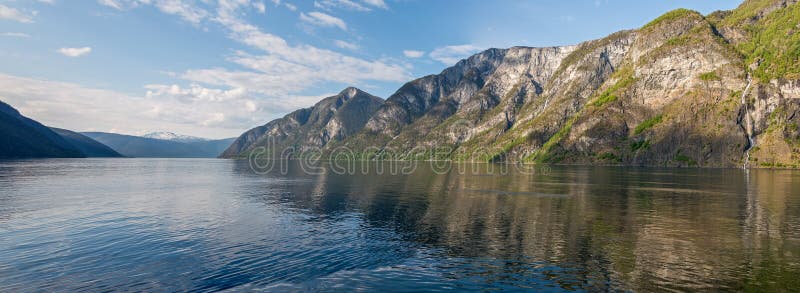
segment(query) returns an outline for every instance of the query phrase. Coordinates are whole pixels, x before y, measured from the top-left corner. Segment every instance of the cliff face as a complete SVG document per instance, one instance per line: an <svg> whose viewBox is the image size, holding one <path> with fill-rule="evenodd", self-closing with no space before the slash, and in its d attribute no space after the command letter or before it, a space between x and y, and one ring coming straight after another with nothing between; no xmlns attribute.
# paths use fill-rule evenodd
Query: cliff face
<svg viewBox="0 0 800 293"><path fill-rule="evenodd" d="M741 57L730 44L716 33L715 29L702 15L686 10L676 10L659 18L636 32L637 36L615 75L596 91L589 102L559 131L560 135L552 137L527 159L541 162L580 163L673 166L690 165L731 167L740 165L747 145L747 136L739 122L741 92L746 86L746 75Z"/></svg>
<svg viewBox="0 0 800 293"><path fill-rule="evenodd" d="M344 90L337 95L326 98L309 108L301 109L291 113L280 119L274 120L262 126L249 130L236 139L233 143L220 157L229 158L246 156L257 147L294 148L298 151L313 148L323 148L330 142L344 139L363 128L367 121L383 103L383 100L353 87Z"/></svg>
<svg viewBox="0 0 800 293"><path fill-rule="evenodd" d="M753 78L752 88L746 97L746 107L742 112L742 123L752 136L754 146L748 152L751 165L761 167L800 167L800 114L800 57L800 5L797 0L750 0L745 2L728 16L715 21L720 30L744 56L746 65Z"/></svg>
<svg viewBox="0 0 800 293"><path fill-rule="evenodd" d="M602 86L586 106L553 136L525 160L559 163L726 167L753 166L797 166L800 162L796 127L798 107L797 76L797 51L800 41L794 33L800 14L796 1L747 1L734 11L715 13L708 17L686 10L677 10L667 14L636 31L636 38L614 78Z"/></svg>
<svg viewBox="0 0 800 293"><path fill-rule="evenodd" d="M708 16L684 9L672 11L636 30L619 32L602 39L564 47L491 49L465 59L436 75L429 75L405 84L370 116L362 129L351 128L332 144L318 134L295 142L299 144L327 149L344 146L359 154L425 152L424 158L488 161L669 166L733 167L748 166L800 166L800 96L800 4L795 0L748 0L735 10L715 12ZM304 109L243 135L251 141L266 135L282 139L305 124Z"/></svg>

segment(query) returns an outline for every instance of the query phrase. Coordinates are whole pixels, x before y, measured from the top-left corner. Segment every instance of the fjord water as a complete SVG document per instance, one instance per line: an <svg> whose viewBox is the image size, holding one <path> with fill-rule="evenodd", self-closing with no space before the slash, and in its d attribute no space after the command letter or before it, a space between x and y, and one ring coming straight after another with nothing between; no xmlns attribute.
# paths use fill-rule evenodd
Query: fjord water
<svg viewBox="0 0 800 293"><path fill-rule="evenodd" d="M525 172L488 172L489 165L479 165L477 174L455 168L446 173L423 164L409 175L396 175L371 169L343 175L329 171L309 175L294 163L264 174L253 172L247 161L187 159L62 159L0 162L0 291L100 291L113 290L200 291L260 289L270 291L350 291L357 289L392 291L497 289L586 290L626 290L645 291L715 289L792 291L800 288L800 175L797 171L712 169L658 169L591 167L554 167Z"/></svg>

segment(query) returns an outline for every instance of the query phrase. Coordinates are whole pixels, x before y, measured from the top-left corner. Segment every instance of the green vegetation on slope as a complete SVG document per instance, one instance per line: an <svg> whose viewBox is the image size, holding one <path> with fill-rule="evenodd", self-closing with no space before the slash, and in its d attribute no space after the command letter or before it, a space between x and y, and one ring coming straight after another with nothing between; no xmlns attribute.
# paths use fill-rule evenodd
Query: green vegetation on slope
<svg viewBox="0 0 800 293"><path fill-rule="evenodd" d="M652 21L647 24L641 28L642 31L646 31L650 30L663 23L665 23L680 19L696 16L703 17L699 13L693 10L685 9L681 8L666 13Z"/></svg>
<svg viewBox="0 0 800 293"><path fill-rule="evenodd" d="M735 9L731 11L730 15L726 16L725 17L721 24L728 26L735 26L754 18L762 11L775 4L775 0L745 0L740 6Z"/></svg>
<svg viewBox="0 0 800 293"><path fill-rule="evenodd" d="M640 140L642 141L637 141L631 142L630 146L631 152L635 152L642 149L646 149L650 147L650 143L649 140Z"/></svg>
<svg viewBox="0 0 800 293"><path fill-rule="evenodd" d="M676 49L678 50L715 48L732 60L741 60L743 56L737 49L732 46L722 37L717 34L712 24L706 20L695 25L687 32L669 39L658 47L648 53L642 58L639 59L638 65L642 65L650 63L657 59L674 54ZM715 72L713 75L709 74L705 78L714 78Z"/></svg>
<svg viewBox="0 0 800 293"><path fill-rule="evenodd" d="M614 94L620 89L625 88L632 84L636 80L633 76L633 71L631 67L624 67L614 74L622 78L620 80L610 88L606 90L594 101L590 104L596 107L600 107L610 102L616 101L619 98Z"/></svg>
<svg viewBox="0 0 800 293"><path fill-rule="evenodd" d="M624 89L636 81L634 75L633 68L629 66L625 66L613 74L612 79L618 80L615 84L602 92L596 99L588 104L594 107L598 108L608 103L618 99L617 94L619 90ZM539 150L527 157L524 161L532 161L542 163L550 161L552 148L557 145L568 135L577 119L582 116L586 108L582 108L563 125L561 129L548 139Z"/></svg>
<svg viewBox="0 0 800 293"><path fill-rule="evenodd" d="M685 163L689 166L697 166L697 162L693 159L689 157L684 155L679 154L677 155L676 155L674 159L675 161Z"/></svg>
<svg viewBox="0 0 800 293"><path fill-rule="evenodd" d="M644 131L651 128L656 125L662 122L663 115L660 114L656 116L648 119L644 121L638 125L637 126L634 131L634 134L637 135L641 134Z"/></svg>
<svg viewBox="0 0 800 293"><path fill-rule="evenodd" d="M768 15L753 25L747 25L746 29L753 35L750 41L740 45L739 49L747 56L747 64L759 64L753 72L754 76L763 82L778 78L800 79L800 25L800 5L794 4L786 8L778 10Z"/></svg>
<svg viewBox="0 0 800 293"><path fill-rule="evenodd" d="M709 72L700 74L699 78L703 81L707 81L705 82L712 81L717 81L721 79L717 74L716 72L712 71L713 72Z"/></svg>
<svg viewBox="0 0 800 293"><path fill-rule="evenodd" d="M552 136L548 140L539 150L529 156L525 161L531 161L539 163L549 162L551 155L551 150L567 136L571 130L573 125L577 119L583 111L579 111L578 113L568 120L562 128Z"/></svg>

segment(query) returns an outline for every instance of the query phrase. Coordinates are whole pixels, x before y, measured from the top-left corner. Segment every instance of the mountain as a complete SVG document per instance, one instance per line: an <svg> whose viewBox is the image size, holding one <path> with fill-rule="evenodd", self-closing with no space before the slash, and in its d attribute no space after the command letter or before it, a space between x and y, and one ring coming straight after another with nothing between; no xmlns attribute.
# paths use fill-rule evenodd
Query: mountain
<svg viewBox="0 0 800 293"><path fill-rule="evenodd" d="M281 142L275 146L321 147L325 152L344 147L362 154L392 151L403 153L424 150L426 158L485 161L650 166L749 167L800 167L800 34L800 4L795 0L747 0L734 10L715 12L706 16L684 8L669 12L638 29L618 32L607 37L570 46L543 48L519 47L486 50L463 60L439 73L414 80L402 86L373 112L360 114L370 114L360 129L350 128L347 134L330 141L322 140L319 126L307 126L307 117L317 106L297 111L246 133L224 153L225 157L241 156L272 137Z"/></svg>
<svg viewBox="0 0 800 293"><path fill-rule="evenodd" d="M734 11L715 13L706 17L694 11L678 10L668 13L636 31L636 38L614 75L551 135L524 160L557 163L724 167L759 166L784 166L797 167L800 162L800 133L797 126L800 121L800 62L800 36L797 25L800 20L800 6L794 1L759 0L745 2Z"/></svg>
<svg viewBox="0 0 800 293"><path fill-rule="evenodd" d="M97 132L86 132L81 134L83 134L110 147L125 156L130 157L182 158L213 158L217 156L230 145L234 139L210 140L205 140L194 142L182 142L118 134Z"/></svg>
<svg viewBox="0 0 800 293"><path fill-rule="evenodd" d="M325 98L313 106L295 111L279 119L274 120L262 126L249 130L236 139L233 143L220 157L229 158L246 156L258 146L268 146L268 139L272 139L275 147L282 148L294 147L299 151L312 148L322 148L332 142L340 141L360 130L376 110L383 104L383 100L353 87L348 87L335 96Z"/></svg>
<svg viewBox="0 0 800 293"><path fill-rule="evenodd" d="M174 141L181 142L197 142L208 141L208 139L191 136L177 134L172 132L166 132L162 131L160 132L154 132L143 135L142 137L149 138L164 140Z"/></svg>
<svg viewBox="0 0 800 293"><path fill-rule="evenodd" d="M86 157L81 151L66 140L45 126L33 120L23 116L15 109L6 103L0 102L0 134L3 138L0 144L0 158L4 159L15 158L59 158Z"/></svg>
<svg viewBox="0 0 800 293"><path fill-rule="evenodd" d="M51 130L62 137L69 143L74 146L87 157L121 157L123 156L111 148L93 139L79 133L64 129L50 127Z"/></svg>

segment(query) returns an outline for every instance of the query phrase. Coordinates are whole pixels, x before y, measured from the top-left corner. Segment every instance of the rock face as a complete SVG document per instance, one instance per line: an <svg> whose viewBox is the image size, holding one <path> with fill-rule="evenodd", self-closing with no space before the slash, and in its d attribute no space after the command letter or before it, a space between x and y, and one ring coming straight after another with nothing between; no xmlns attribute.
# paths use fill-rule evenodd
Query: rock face
<svg viewBox="0 0 800 293"><path fill-rule="evenodd" d="M121 157L123 156L111 148L89 137L79 133L64 129L51 127L50 129L59 135L83 153L87 157L102 157L106 158L115 157Z"/></svg>
<svg viewBox="0 0 800 293"><path fill-rule="evenodd" d="M611 78L597 90L581 108L559 131L559 135L553 136L527 159L541 162L618 164L660 166L687 166L691 165L732 167L741 165L747 139L743 129L738 125L739 97L736 93L746 87L744 66L735 49L715 32L714 26L698 13L686 10L678 10L669 13L639 30L623 61Z"/></svg>
<svg viewBox="0 0 800 293"><path fill-rule="evenodd" d="M0 134L3 138L0 144L0 158L4 159L15 158L59 158L86 157L83 153L63 138L45 126L20 114L17 110L7 104L0 102Z"/></svg>
<svg viewBox="0 0 800 293"><path fill-rule="evenodd" d="M335 96L328 97L309 108L301 109L289 114L284 117L247 131L234 141L229 148L219 156L223 158L230 158L246 156L257 147L267 147L271 144L279 148L294 148L299 151L311 148L323 148L331 142L340 141L346 138L363 128L367 121L383 103L383 100L360 90L356 88L351 87L345 89Z"/></svg>
<svg viewBox="0 0 800 293"><path fill-rule="evenodd" d="M301 110L244 134L228 156L235 156L265 137L275 137L292 145L319 147L326 151L343 146L358 154L426 152L423 159L654 166L739 167L744 166L800 166L800 20L800 5L797 0L748 0L735 10L715 12L708 16L684 9L669 12L639 29L619 32L602 39L571 46L544 48L515 47L507 49L490 49L465 59L436 75L425 76L405 84L370 116L362 129L348 128L348 134L329 143L319 131L303 130L314 108ZM294 133L313 133L311 137Z"/></svg>
<svg viewBox="0 0 800 293"><path fill-rule="evenodd" d="M427 76L408 83L390 97L371 119L361 133L342 144L359 152L362 145L372 149L389 149L401 152L421 147L445 149L445 153L434 154L438 156L467 160L520 160L534 149L548 140L573 116L579 111L593 93L619 69L635 39L636 32L622 31L601 40L592 41L573 46L543 48L515 47L508 49L490 49L462 61L438 75Z"/></svg>

